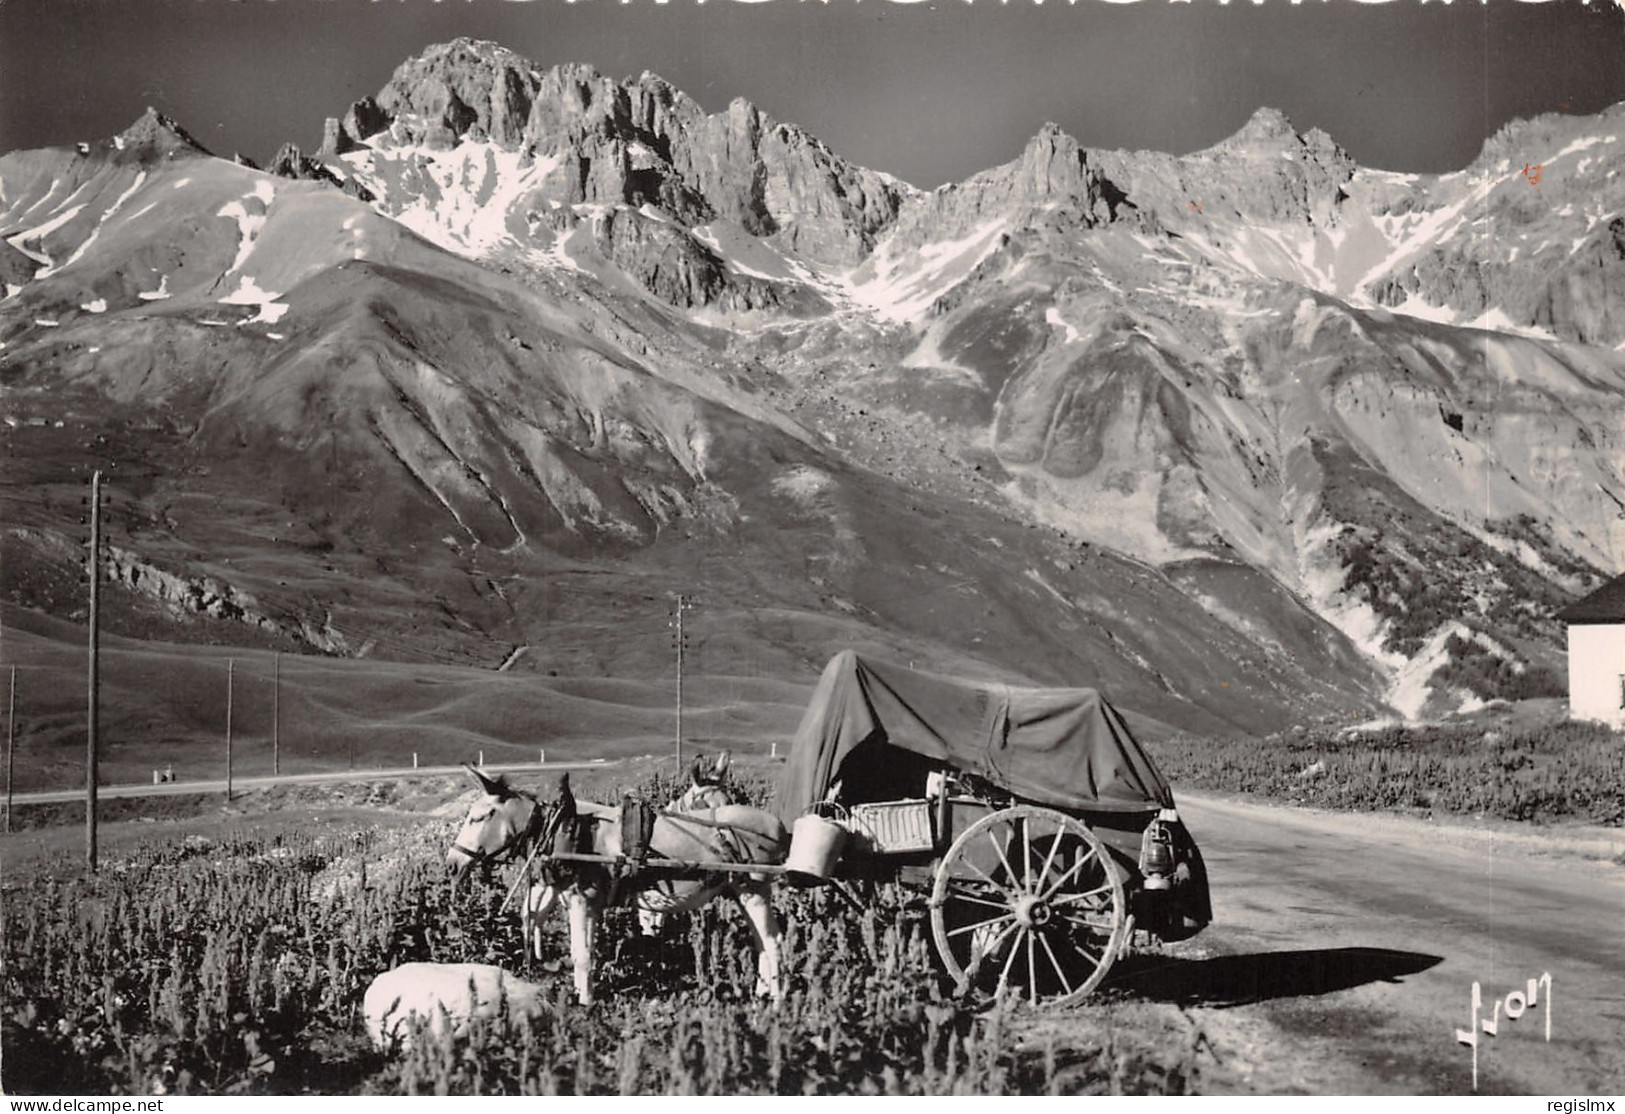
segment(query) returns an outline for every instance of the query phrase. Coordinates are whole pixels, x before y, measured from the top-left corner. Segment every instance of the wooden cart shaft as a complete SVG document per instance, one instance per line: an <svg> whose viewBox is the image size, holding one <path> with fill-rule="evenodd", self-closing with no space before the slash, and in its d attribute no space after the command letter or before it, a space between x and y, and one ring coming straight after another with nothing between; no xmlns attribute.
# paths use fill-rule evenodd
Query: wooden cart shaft
<svg viewBox="0 0 1625 1114"><path fill-rule="evenodd" d="M723 873L765 875L781 875L789 872L783 864L753 864L660 858L635 859L627 856L615 856L584 853L545 853L536 855L535 862L543 864L551 862L601 865L617 867L632 873L645 869L702 873Z"/></svg>

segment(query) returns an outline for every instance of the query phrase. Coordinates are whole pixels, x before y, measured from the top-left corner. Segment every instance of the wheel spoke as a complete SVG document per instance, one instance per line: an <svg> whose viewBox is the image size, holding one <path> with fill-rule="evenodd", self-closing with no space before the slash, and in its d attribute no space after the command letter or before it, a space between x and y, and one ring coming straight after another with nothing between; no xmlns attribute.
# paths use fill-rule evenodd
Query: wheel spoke
<svg viewBox="0 0 1625 1114"><path fill-rule="evenodd" d="M1071 882L1076 875L1096 858L1095 852L1091 849L1068 869L1060 879L1041 896L1046 902L1052 899L1059 900L1055 897L1067 883ZM1106 892L1112 889L1113 875L1109 864L1103 863L1105 879L1101 886L1083 895L1068 895L1072 897L1089 896Z"/></svg>
<svg viewBox="0 0 1625 1114"><path fill-rule="evenodd" d="M958 890L950 890L950 892L944 895L944 900L960 901L982 905L1005 910L1009 910L1010 904L1008 900L1000 901L977 894L970 893Z"/></svg>
<svg viewBox="0 0 1625 1114"><path fill-rule="evenodd" d="M1053 864L1060 847L1063 837L1066 833L1064 828L1058 828L1049 851L1046 857L1039 876L1041 882L1049 876L1049 872Z"/></svg>
<svg viewBox="0 0 1625 1114"><path fill-rule="evenodd" d="M1030 828L1024 822L1021 826L1020 835L1023 852L1023 887L1028 894L1036 892L1033 882L1030 839L1028 837Z"/></svg>
<svg viewBox="0 0 1625 1114"><path fill-rule="evenodd" d="M1115 919L1095 920L1085 915L1069 916L1064 918L1069 925L1080 926L1110 935L1115 929L1116 925Z"/></svg>
<svg viewBox="0 0 1625 1114"><path fill-rule="evenodd" d="M995 991L996 996L1002 996L1008 984L1008 978L1016 956L1020 949L1020 941L1019 936L1011 948L1003 966ZM1027 932L1025 926L1018 926L1018 932L1023 933Z"/></svg>
<svg viewBox="0 0 1625 1114"><path fill-rule="evenodd" d="M1064 970L1059 962L1049 941L1047 936L1040 934L1039 939L1050 961L1052 966L1069 996L1074 993L1074 989Z"/></svg>
<svg viewBox="0 0 1625 1114"><path fill-rule="evenodd" d="M1104 950L1100 956L1092 955L1086 948L1081 945L1075 945L1074 950L1088 960L1093 967L1097 969L1102 965L1105 953Z"/></svg>
<svg viewBox="0 0 1625 1114"><path fill-rule="evenodd" d="M987 834L990 842L993 846L997 855L1013 884L1015 883L1016 875L993 831L990 829Z"/></svg>
<svg viewBox="0 0 1625 1114"><path fill-rule="evenodd" d="M982 963L991 956L996 955L1012 929L1019 927L1017 923L1012 919L1011 923L998 931L986 947L978 949L973 939L971 962L966 966L965 970L967 978L973 978L979 973Z"/></svg>
<svg viewBox="0 0 1625 1114"><path fill-rule="evenodd" d="M1048 901L1068 883L1089 860L1088 855L1075 863L1064 872L1059 878L1044 894L1040 895L1042 899Z"/></svg>
<svg viewBox="0 0 1625 1114"><path fill-rule="evenodd" d="M975 863L967 857L962 860L964 865L973 871L1000 893L1012 898L1016 896L1008 887L997 881L985 872Z"/></svg>
<svg viewBox="0 0 1625 1114"><path fill-rule="evenodd" d="M1049 904L1053 907L1078 904L1111 892L1113 888L1109 880L1096 888L1090 891L1067 895L1063 897L1052 897L1046 895ZM1052 889L1051 894L1055 893Z"/></svg>
<svg viewBox="0 0 1625 1114"><path fill-rule="evenodd" d="M1014 914L1008 913L972 924L965 925L946 931L945 935L950 938L968 932L974 931L1000 922L1007 919L1013 919Z"/></svg>
<svg viewBox="0 0 1625 1114"><path fill-rule="evenodd" d="M1039 1003L1039 993L1036 973L1035 950L1033 940L1036 933L1030 929L1026 934L1027 963L1029 984L1029 994L1031 1003L1036 1008Z"/></svg>

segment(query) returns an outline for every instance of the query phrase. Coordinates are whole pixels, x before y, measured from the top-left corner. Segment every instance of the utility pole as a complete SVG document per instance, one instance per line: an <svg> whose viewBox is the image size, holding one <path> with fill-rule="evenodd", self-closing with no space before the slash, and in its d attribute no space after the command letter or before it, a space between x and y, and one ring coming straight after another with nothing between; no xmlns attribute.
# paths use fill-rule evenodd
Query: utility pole
<svg viewBox="0 0 1625 1114"><path fill-rule="evenodd" d="M280 650L274 653L273 721L273 776L279 776L280 772L279 760L280 748Z"/></svg>
<svg viewBox="0 0 1625 1114"><path fill-rule="evenodd" d="M97 803L99 708L99 615L101 548L101 533L100 518L102 473L98 469L92 475L90 525L91 529L89 560L89 628L86 796L86 862L89 870L94 873L98 867L97 840Z"/></svg>
<svg viewBox="0 0 1625 1114"><path fill-rule="evenodd" d="M5 830L8 834L12 829L14 752L15 744L15 711L16 665L10 667L10 681L8 707L7 756L6 765L6 791Z"/></svg>
<svg viewBox="0 0 1625 1114"><path fill-rule="evenodd" d="M677 767L680 773L683 759L683 678L686 641L683 624L683 611L693 608L693 603L680 593L676 598L674 627L675 631L674 638L677 668L676 695L676 725L675 754Z"/></svg>
<svg viewBox="0 0 1625 1114"><path fill-rule="evenodd" d="M232 731L234 684L234 659L228 659L228 685L226 707L225 753L226 763L226 798L229 803L233 792L232 777L233 773L232 764Z"/></svg>

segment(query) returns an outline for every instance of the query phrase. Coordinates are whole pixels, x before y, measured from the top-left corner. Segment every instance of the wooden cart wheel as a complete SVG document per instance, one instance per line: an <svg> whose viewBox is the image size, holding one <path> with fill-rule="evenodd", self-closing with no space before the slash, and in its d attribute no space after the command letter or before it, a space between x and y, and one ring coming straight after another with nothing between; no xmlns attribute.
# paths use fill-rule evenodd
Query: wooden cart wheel
<svg viewBox="0 0 1625 1114"><path fill-rule="evenodd" d="M955 839L938 865L930 903L932 927L937 949L959 992L998 996L1017 990L1034 1005L1071 1005L1099 985L1120 950L1127 931L1127 908L1120 874L1103 844L1084 823L1051 809L1021 804L981 818Z"/></svg>

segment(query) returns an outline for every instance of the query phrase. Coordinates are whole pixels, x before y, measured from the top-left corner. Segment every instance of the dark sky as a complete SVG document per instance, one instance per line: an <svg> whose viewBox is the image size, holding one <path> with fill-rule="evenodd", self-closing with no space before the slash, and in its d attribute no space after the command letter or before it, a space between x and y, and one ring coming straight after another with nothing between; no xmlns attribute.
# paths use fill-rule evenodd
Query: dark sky
<svg viewBox="0 0 1625 1114"><path fill-rule="evenodd" d="M876 0L669 0L167 0L0 0L0 150L68 143L121 131L150 104L173 116L211 150L266 159L284 140L315 147L324 120L383 84L396 64L430 44L462 35L493 39L544 65L581 60L619 78L652 69L714 111L743 95L777 118L802 124L848 158L929 188L1012 158L1047 119L1058 123L1087 146L1192 151L1230 135L1260 105L1282 108L1300 130L1321 126L1366 166L1415 172L1459 169L1506 119L1552 111L1589 113L1625 98L1625 11L1607 0L1528 3L1517 0L1248 2L945 0L907 4Z"/></svg>

